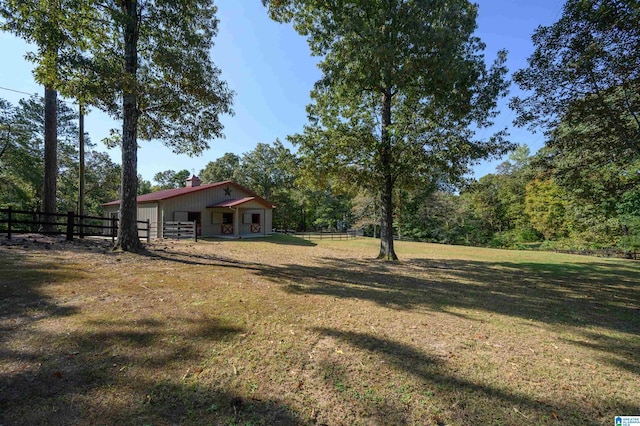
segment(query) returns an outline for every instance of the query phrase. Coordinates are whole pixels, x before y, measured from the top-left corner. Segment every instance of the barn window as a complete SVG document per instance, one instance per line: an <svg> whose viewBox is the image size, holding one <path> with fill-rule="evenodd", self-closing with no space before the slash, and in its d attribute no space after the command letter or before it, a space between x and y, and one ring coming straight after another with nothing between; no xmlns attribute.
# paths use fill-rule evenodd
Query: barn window
<svg viewBox="0 0 640 426"><path fill-rule="evenodd" d="M232 224L233 222L233 213L223 213L222 218L222 223L225 224Z"/></svg>
<svg viewBox="0 0 640 426"><path fill-rule="evenodd" d="M258 213L247 213L243 214L243 224L260 224L260 214Z"/></svg>

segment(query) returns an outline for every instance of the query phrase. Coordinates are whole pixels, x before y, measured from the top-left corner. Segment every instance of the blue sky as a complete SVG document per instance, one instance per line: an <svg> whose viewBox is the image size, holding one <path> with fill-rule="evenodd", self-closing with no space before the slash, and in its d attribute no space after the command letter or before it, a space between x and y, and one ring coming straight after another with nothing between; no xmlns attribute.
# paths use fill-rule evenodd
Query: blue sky
<svg viewBox="0 0 640 426"><path fill-rule="evenodd" d="M170 169L177 171L185 169L198 173L208 163L228 152L240 154L252 150L258 142L270 143L279 138L284 141L286 136L300 131L307 120L305 106L310 102L309 93L320 73L316 66L318 59L311 57L305 39L294 32L290 25L270 21L260 0L218 0L219 31L211 54L214 61L222 71L222 77L236 93L234 104L235 115L223 117L225 138L211 141L209 150L199 157L177 155L157 141L142 142L138 155L138 171L146 180L152 180L154 173ZM493 61L497 50L508 49L508 69L512 72L526 65L526 58L534 51L530 36L538 25L548 25L558 20L562 10L563 0L478 0L479 12L477 35L487 44L486 55L488 61ZM24 59L24 54L32 49L27 44L7 33L0 33L0 42L3 64L0 68L0 87L31 93L41 94L43 90L33 79L31 73L32 65ZM506 98L500 105L501 115L495 120L498 127L511 127L511 141L529 145L534 152L543 145L543 137L540 133L532 134L525 130L512 127L513 112L508 110ZM99 142L112 129L122 126L98 111L92 111L86 118L85 128L94 142ZM476 177L493 172L499 161L482 163L474 168ZM0 96L14 104L25 95L0 88ZM110 156L120 164L120 151L111 149ZM105 150L102 144L98 143L98 149ZM512 86L511 95L517 92Z"/></svg>

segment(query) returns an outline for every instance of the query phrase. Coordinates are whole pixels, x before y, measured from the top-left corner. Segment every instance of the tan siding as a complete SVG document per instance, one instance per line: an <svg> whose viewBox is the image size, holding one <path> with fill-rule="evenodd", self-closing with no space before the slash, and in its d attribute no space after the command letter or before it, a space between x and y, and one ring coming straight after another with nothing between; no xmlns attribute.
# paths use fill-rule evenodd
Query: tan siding
<svg viewBox="0 0 640 426"><path fill-rule="evenodd" d="M239 199L251 196L251 195L230 184L231 196L225 194L225 186L210 188L161 201L161 208L164 212L164 220L172 220L176 211L196 212L200 212L201 216L202 236L209 236L220 235L221 231L221 223L211 223L211 212L233 212L233 210L228 208L220 209L207 209L206 206L214 204L221 201L232 199ZM260 203L251 201L247 207L254 207L265 208Z"/></svg>
<svg viewBox="0 0 640 426"><path fill-rule="evenodd" d="M273 209L265 209L265 220L264 218L266 234L271 234L273 229L272 220Z"/></svg>
<svg viewBox="0 0 640 426"><path fill-rule="evenodd" d="M199 191L152 203L142 203L138 205L138 220L144 221L149 220L151 227L151 238L162 238L162 222L173 220L177 212L199 212L201 219L201 230L202 236L213 236L221 234L222 224L222 213L233 213L237 209L240 217L239 230L241 234L251 234L251 224L242 224L242 213L257 213L261 214L260 225L260 234L270 234L272 229L272 211L257 201L250 201L234 208L206 208L206 206L218 203L227 200L234 200L253 196L230 184L231 196L225 194L226 185ZM106 206L105 211L105 217L108 217L109 212L118 210L119 206Z"/></svg>
<svg viewBox="0 0 640 426"><path fill-rule="evenodd" d="M145 221L149 220L149 224L151 229L151 238L157 238L158 234L157 230L159 221L158 220L158 203L144 203L142 204L138 204L137 213L137 221ZM139 235L144 238L147 234L143 231L139 231ZM140 223L139 223L138 228L146 226Z"/></svg>
<svg viewBox="0 0 640 426"><path fill-rule="evenodd" d="M119 209L119 205L114 205L116 206L105 206L104 209L104 215L102 215L106 218L110 218L111 217L111 213L117 213Z"/></svg>
<svg viewBox="0 0 640 426"><path fill-rule="evenodd" d="M103 217L104 217L108 220L105 220L103 225L106 226L111 226L111 221L110 219L113 212L117 215L119 209L119 205L114 205L116 206L111 205L113 206L105 206L104 208L104 212ZM111 230L106 228L102 231L104 235L111 235Z"/></svg>
<svg viewBox="0 0 640 426"><path fill-rule="evenodd" d="M191 211L189 212L203 211L207 205L215 204L217 202L230 199L238 199L251 196L237 188L230 186L231 192L231 197L225 196L224 187L215 187L161 201L165 210L165 218L172 216L174 211Z"/></svg>
<svg viewBox="0 0 640 426"><path fill-rule="evenodd" d="M255 233L252 230L252 223L245 223L244 216L246 215L250 216L247 218L250 219L252 214L260 214L260 234L262 234L264 229L263 225L264 217L264 213L263 209L250 209L240 208L240 235L250 235ZM248 204L243 204L243 208L245 206L251 203L246 203Z"/></svg>

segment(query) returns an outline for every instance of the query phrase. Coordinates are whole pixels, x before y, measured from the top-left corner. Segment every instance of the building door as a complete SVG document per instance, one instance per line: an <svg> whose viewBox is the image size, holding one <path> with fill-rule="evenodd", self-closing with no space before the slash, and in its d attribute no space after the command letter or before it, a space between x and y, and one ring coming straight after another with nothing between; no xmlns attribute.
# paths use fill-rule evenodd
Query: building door
<svg viewBox="0 0 640 426"><path fill-rule="evenodd" d="M261 215L258 213L253 213L251 216L251 232L254 233L260 233L261 231Z"/></svg>
<svg viewBox="0 0 640 426"><path fill-rule="evenodd" d="M224 234L233 234L234 232L233 219L233 214L234 213L226 212L222 214L222 218L221 233Z"/></svg>
<svg viewBox="0 0 640 426"><path fill-rule="evenodd" d="M196 223L197 235L201 237L201 212L188 212L188 221L191 222L195 221Z"/></svg>

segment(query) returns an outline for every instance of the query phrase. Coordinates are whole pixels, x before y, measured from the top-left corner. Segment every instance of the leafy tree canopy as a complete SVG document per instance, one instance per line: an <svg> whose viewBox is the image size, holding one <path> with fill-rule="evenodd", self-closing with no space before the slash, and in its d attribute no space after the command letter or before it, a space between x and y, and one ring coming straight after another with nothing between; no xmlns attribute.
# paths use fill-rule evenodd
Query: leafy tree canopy
<svg viewBox="0 0 640 426"><path fill-rule="evenodd" d="M205 183L211 183L220 182L228 180L238 180L238 172L240 165L240 157L233 153L226 153L221 157L208 163L204 169L200 171L199 178Z"/></svg>
<svg viewBox="0 0 640 426"><path fill-rule="evenodd" d="M176 172L172 170L168 170L156 173L152 179L159 184L153 188L154 191L167 189L171 189L180 188L186 186L186 180L190 177L191 173L185 169L180 171Z"/></svg>
<svg viewBox="0 0 640 426"><path fill-rule="evenodd" d="M528 61L528 67L515 73L514 80L528 95L512 99L511 105L519 113L515 124L528 125L533 129L541 128L552 138L551 142L564 149L603 148L614 155L640 155L640 3L635 1L593 0L568 0L565 5L561 19L553 25L538 27L532 38L536 49Z"/></svg>
<svg viewBox="0 0 640 426"><path fill-rule="evenodd" d="M231 105L233 93L220 77L221 70L211 60L211 51L218 28L217 7L209 0L147 0L134 2L138 19L136 31L137 68L134 82L131 76L123 73L126 41L121 30L130 19L125 10L125 2L110 0L93 0L92 4L102 13L87 37L86 49L68 55L66 62L61 63L62 70L73 79L75 90L90 94L94 104L117 119L122 119L124 114L122 103L124 87L133 88L137 93L138 138L144 140L158 139L178 153L199 154L209 147L208 142L213 138L222 136L222 125L219 120L221 114L232 114Z"/></svg>
<svg viewBox="0 0 640 426"><path fill-rule="evenodd" d="M297 167L297 158L283 145L281 141L277 140L272 145L263 143L259 143L253 150L242 155L239 173L240 182L258 193L265 198L270 199L280 190L290 188L293 186L295 180Z"/></svg>
<svg viewBox="0 0 640 426"><path fill-rule="evenodd" d="M65 72L77 85L77 90L86 95L92 104L123 121L121 137L122 163L120 225L116 247L124 250L139 251L141 247L137 233L136 217L137 173L137 139L147 140L158 139L178 153L199 154L209 147L208 143L213 138L222 136L221 114L232 114L231 103L233 93L220 78L220 72L211 59L210 53L217 30L216 7L211 0L91 0L99 15L85 35L88 44L85 50L79 49L64 57Z"/></svg>
<svg viewBox="0 0 640 426"><path fill-rule="evenodd" d="M16 208L30 210L42 210L44 131L43 117L44 113L43 99L37 95L19 102L18 106L14 107L4 100L0 99L0 206L11 205ZM77 142L78 136L77 117L71 108L63 102L58 102L57 124L59 140L57 147L57 156L60 160L57 172L59 182L56 195L58 211L76 211L78 204L78 174L79 170ZM111 160L107 154L93 151L88 151L86 157L86 170L85 174L87 214L92 215L100 214L102 210L100 204L107 200L117 199L120 176L120 167ZM87 137L85 142L89 148L94 146Z"/></svg>
<svg viewBox="0 0 640 426"><path fill-rule="evenodd" d="M313 55L323 56L319 66L323 74L311 94L314 103L308 106L310 121L303 133L290 138L300 146L300 153L321 172L334 175L379 193L381 198L381 243L380 258L396 259L393 244L393 188L398 183L419 183L434 174L446 173L452 181L467 172L470 162L494 154L501 154L511 146L503 140L504 133L500 132L486 140L477 140L470 126L487 127L495 115L496 98L506 92L504 61L507 53L501 51L492 67L487 69L483 54L484 44L475 36L477 7L466 1L338 0L264 0L273 18L282 21L292 21L295 29L307 39Z"/></svg>

